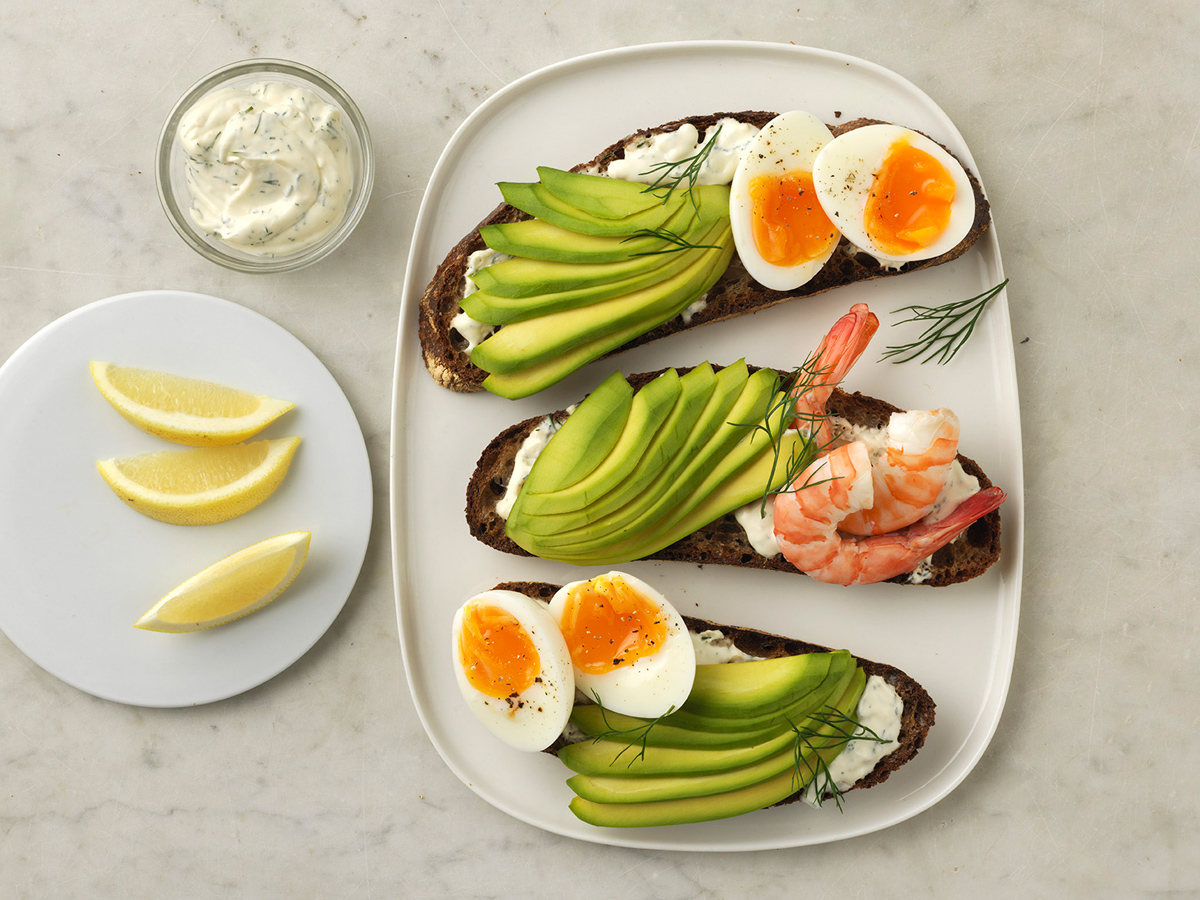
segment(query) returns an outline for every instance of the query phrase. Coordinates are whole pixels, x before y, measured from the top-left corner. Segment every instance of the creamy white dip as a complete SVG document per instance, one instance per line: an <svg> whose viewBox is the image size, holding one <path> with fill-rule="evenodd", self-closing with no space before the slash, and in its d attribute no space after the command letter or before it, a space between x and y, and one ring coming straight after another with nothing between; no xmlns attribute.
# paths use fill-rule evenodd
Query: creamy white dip
<svg viewBox="0 0 1200 900"><path fill-rule="evenodd" d="M237 249L257 256L276 256L309 247L329 234L345 216L355 174L341 112L307 89L284 83L275 82L219 90L203 97L184 114L175 136L187 156L185 178L192 201L191 216L199 228Z"/></svg>

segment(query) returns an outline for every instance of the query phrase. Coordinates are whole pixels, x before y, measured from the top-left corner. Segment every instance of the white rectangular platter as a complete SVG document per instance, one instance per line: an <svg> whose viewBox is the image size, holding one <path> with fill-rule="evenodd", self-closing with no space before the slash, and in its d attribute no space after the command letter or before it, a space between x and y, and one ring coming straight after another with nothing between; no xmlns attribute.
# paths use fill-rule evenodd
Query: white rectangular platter
<svg viewBox="0 0 1200 900"><path fill-rule="evenodd" d="M677 850L750 850L810 845L876 831L926 810L962 782L988 745L1000 719L1012 667L1020 603L1023 507L1019 410L1006 294L992 301L967 347L947 366L881 363L883 347L913 340L921 326L899 324L895 311L912 303L936 305L977 294L1004 279L994 227L962 259L934 269L845 288L663 340L588 367L544 393L515 403L486 394L458 395L437 386L424 370L417 335L417 302L445 253L500 201L495 181L535 179L535 165L571 168L629 132L685 116L738 110L808 110L830 124L866 115L912 127L943 143L979 175L960 132L929 96L896 74L859 59L793 45L694 42L633 47L574 59L532 74L499 91L464 121L433 172L415 228L400 312L392 426L391 509L398 624L408 682L427 733L444 760L471 791L518 819L559 834L606 844ZM779 573L667 563L633 563L623 567L662 590L683 613L797 637L898 666L922 682L938 704L936 724L917 758L875 789L847 794L844 812L791 805L718 822L653 829L602 829L583 824L568 811L567 770L551 756L510 751L475 721L458 694L451 662L450 627L455 610L471 595L508 579L565 582L599 573L561 564L500 554L472 540L463 515L466 485L479 454L491 438L512 423L573 404L615 369L630 373L702 362L726 364L743 357L754 364L787 369L799 364L837 318L861 300L881 317L881 330L844 385L906 408L952 407L962 420L962 447L1009 495L1003 507L1003 559L980 579L943 589L882 585L845 589ZM477 802L464 787L463 803Z"/></svg>

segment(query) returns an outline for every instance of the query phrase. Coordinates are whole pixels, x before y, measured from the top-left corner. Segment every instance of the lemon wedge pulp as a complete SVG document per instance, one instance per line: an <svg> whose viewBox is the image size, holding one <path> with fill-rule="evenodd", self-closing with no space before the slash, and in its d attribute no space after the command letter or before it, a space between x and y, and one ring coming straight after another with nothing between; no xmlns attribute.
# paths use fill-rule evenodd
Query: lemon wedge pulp
<svg viewBox="0 0 1200 900"><path fill-rule="evenodd" d="M117 366L110 363L93 361L90 365L92 377L103 396L127 421L146 432L171 442L194 446L217 446L234 444L252 437L293 407L294 403L254 394L209 382L162 372Z"/></svg>
<svg viewBox="0 0 1200 900"><path fill-rule="evenodd" d="M299 436L227 446L155 452L97 462L97 468L112 490L133 509L152 518L172 524L189 525L213 524L227 520L251 510L269 497L283 481L300 441Z"/></svg>
<svg viewBox="0 0 1200 900"><path fill-rule="evenodd" d="M311 535L309 531L296 531L263 540L220 560L189 579L169 593L135 623L134 627L153 631L173 633L192 632L224 624L261 609L281 594L293 581L306 561Z"/></svg>

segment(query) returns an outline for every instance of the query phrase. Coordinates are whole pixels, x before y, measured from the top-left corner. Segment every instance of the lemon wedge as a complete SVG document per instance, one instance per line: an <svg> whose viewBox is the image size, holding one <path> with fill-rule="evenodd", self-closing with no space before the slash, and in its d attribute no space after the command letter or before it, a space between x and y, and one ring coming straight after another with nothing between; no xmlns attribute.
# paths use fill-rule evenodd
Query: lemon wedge
<svg viewBox="0 0 1200 900"><path fill-rule="evenodd" d="M109 459L96 463L100 474L116 494L138 512L163 522L184 525L215 524L243 514L266 500L277 488L286 474L300 441L299 436L227 446L153 452L130 457Z"/></svg>
<svg viewBox="0 0 1200 900"><path fill-rule="evenodd" d="M295 531L258 542L223 559L190 578L168 594L135 623L134 627L154 631L172 633L192 632L224 624L261 609L281 594L293 581L306 561L311 535L309 531Z"/></svg>
<svg viewBox="0 0 1200 900"><path fill-rule="evenodd" d="M127 421L146 432L171 442L194 446L221 446L237 443L252 437L293 407L294 403L249 393L209 382L156 371L117 366L110 363L93 361L90 365L92 377L103 396Z"/></svg>

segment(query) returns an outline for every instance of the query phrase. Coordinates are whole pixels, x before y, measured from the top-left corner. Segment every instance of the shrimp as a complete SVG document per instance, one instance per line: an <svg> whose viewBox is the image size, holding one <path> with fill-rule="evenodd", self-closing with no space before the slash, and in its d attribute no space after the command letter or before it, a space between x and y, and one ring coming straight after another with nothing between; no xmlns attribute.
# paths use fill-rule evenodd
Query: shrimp
<svg viewBox="0 0 1200 900"><path fill-rule="evenodd" d="M795 412L793 427L810 432L818 447L831 446L834 436L832 429L825 416L826 406L835 386L842 380L864 351L880 324L877 316L869 311L866 304L860 303L852 306L850 312L837 321L805 364L791 395Z"/></svg>
<svg viewBox="0 0 1200 900"><path fill-rule="evenodd" d="M786 559L800 570L822 582L844 585L880 582L913 571L919 562L950 542L977 519L999 507L1006 495L998 488L988 488L969 497L945 518L933 524L916 524L900 531L860 538L839 534L838 525L848 514L873 504L873 487L869 455L865 443L856 441L840 446L808 467L796 480L797 490L776 495L774 506L774 534Z"/></svg>
<svg viewBox="0 0 1200 900"><path fill-rule="evenodd" d="M882 453L871 461L874 492L872 505L845 516L838 529L849 534L868 536L895 531L918 522L928 514L935 504L957 455L959 423L956 415L949 409L892 413L888 424L886 440Z"/></svg>

